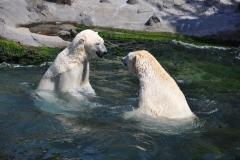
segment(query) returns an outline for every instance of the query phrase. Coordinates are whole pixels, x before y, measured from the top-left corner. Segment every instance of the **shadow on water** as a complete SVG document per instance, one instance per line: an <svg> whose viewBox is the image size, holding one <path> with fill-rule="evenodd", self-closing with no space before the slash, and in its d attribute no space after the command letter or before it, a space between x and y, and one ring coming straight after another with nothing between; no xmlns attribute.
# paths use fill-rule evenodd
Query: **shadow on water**
<svg viewBox="0 0 240 160"><path fill-rule="evenodd" d="M0 78L1 82L0 101L0 158L5 159L96 159L236 159L240 158L240 116L240 73L240 66L239 49L213 48L204 48L187 45L179 42L165 43L120 42L115 40L107 40L112 43L106 43L109 53L105 58L92 60L90 66L90 81L98 96L58 94L54 93L43 93L47 99L42 99L34 90L42 76L49 66L34 66L24 67L18 66L12 67L0 66ZM122 65L121 58L131 51L145 49L154 55L170 75L174 78L185 95L191 109L199 119L192 120L170 120L138 114L132 115L133 111L138 107L138 97L139 83L137 78Z"/></svg>

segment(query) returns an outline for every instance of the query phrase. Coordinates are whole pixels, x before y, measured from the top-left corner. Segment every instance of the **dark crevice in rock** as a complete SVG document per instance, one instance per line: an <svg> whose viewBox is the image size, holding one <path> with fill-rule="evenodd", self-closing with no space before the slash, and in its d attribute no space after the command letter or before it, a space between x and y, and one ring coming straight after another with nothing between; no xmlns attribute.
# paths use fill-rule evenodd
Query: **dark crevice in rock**
<svg viewBox="0 0 240 160"><path fill-rule="evenodd" d="M27 7L27 10L30 12L37 12L38 14L38 9L34 7Z"/></svg>
<svg viewBox="0 0 240 160"><path fill-rule="evenodd" d="M40 13L45 16L47 16L47 5L42 4L38 4L37 7L39 9L39 13Z"/></svg>
<svg viewBox="0 0 240 160"><path fill-rule="evenodd" d="M73 0L46 0L47 2L58 3L56 4L70 5L73 3Z"/></svg>
<svg viewBox="0 0 240 160"><path fill-rule="evenodd" d="M70 29L70 33L72 37L75 37L76 36L78 32L74 29Z"/></svg>
<svg viewBox="0 0 240 160"><path fill-rule="evenodd" d="M100 0L101 3L112 3L108 0Z"/></svg>
<svg viewBox="0 0 240 160"><path fill-rule="evenodd" d="M136 0L127 0L126 4L127 3L133 5L138 3L138 1Z"/></svg>
<svg viewBox="0 0 240 160"><path fill-rule="evenodd" d="M0 18L0 22L6 23L4 22L6 21L2 18Z"/></svg>
<svg viewBox="0 0 240 160"><path fill-rule="evenodd" d="M160 22L160 20L154 13L145 24L147 26L153 26L155 24Z"/></svg>

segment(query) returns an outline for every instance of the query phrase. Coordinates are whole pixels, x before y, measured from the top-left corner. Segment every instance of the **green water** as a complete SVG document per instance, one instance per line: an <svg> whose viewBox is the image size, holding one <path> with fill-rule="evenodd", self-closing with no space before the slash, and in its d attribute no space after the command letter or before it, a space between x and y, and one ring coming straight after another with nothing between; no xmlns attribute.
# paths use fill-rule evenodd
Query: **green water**
<svg viewBox="0 0 240 160"><path fill-rule="evenodd" d="M105 40L106 46L109 52L105 57L92 60L90 66L90 82L98 95L94 97L83 95L84 100L64 94L57 93L47 95L49 101L45 101L38 97L34 90L42 76L49 66L32 66L24 67L1 64L0 71L0 159L110 159L203 159L240 159L240 53L239 49L213 48L206 48L196 47L174 42L169 43L153 42L123 42L115 40ZM154 55L170 75L174 78L185 95L191 109L199 119L187 121L178 121L141 115L132 115L127 113L137 108L139 84L138 79L122 65L121 59L130 51L146 49Z"/></svg>

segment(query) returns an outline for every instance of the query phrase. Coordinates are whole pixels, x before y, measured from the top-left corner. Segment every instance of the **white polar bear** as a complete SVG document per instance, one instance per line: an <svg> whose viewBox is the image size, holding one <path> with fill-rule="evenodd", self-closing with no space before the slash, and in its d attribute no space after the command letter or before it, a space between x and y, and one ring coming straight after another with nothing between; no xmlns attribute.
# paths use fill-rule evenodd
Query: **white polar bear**
<svg viewBox="0 0 240 160"><path fill-rule="evenodd" d="M70 92L74 91L78 91L82 92L95 94L93 89L89 82L89 59L93 57L97 57L97 56L101 58L107 53L107 49L104 45L104 40L99 36L97 32L90 30L85 30L76 35L76 36L69 46L60 53L58 55L54 61L46 72L43 76L38 85L37 90L50 91Z"/></svg>
<svg viewBox="0 0 240 160"><path fill-rule="evenodd" d="M169 118L185 118L194 116L189 107L186 100L184 95L174 80L164 69L152 55L148 52L144 50L129 53L127 56L122 59L124 65L128 67L130 71L134 72L138 77L140 82L139 105L139 111L144 114L155 116L161 116Z"/></svg>

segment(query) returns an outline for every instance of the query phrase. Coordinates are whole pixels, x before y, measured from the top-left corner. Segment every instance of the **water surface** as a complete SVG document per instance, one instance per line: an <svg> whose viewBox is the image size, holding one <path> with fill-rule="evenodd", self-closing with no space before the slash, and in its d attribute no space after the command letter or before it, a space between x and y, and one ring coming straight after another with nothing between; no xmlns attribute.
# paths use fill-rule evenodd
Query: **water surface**
<svg viewBox="0 0 240 160"><path fill-rule="evenodd" d="M126 42L106 40L106 45L110 53L105 58L92 60L90 66L90 81L97 94L96 96L74 96L66 94L52 93L46 93L47 101L43 99L34 91L39 81L50 65L24 67L5 64L1 64L0 73L0 159L108 159L209 159L240 159L240 153L240 53L239 49L211 48L195 47L176 42L166 43L158 43ZM170 75L174 78L185 95L191 109L199 119L192 120L172 120L142 115L127 114L137 108L139 84L138 79L122 65L121 58L131 51L145 49L154 55Z"/></svg>

